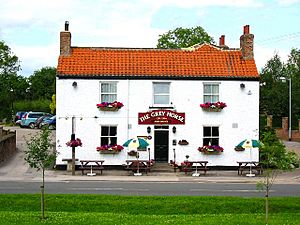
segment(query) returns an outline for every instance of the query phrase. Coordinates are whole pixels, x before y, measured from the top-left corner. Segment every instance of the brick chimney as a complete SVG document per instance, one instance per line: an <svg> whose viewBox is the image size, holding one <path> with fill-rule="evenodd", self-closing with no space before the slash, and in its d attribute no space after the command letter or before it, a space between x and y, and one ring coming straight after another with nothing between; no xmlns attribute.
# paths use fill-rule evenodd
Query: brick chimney
<svg viewBox="0 0 300 225"><path fill-rule="evenodd" d="M244 28L244 32L242 36L240 38L240 46L242 53L242 55L243 59L248 60L253 59L254 57L253 49L254 39L254 35L252 34L250 34L250 27L249 25L245 25Z"/></svg>
<svg viewBox="0 0 300 225"><path fill-rule="evenodd" d="M222 48L227 49L230 48L226 45L225 44L225 35L221 35L221 37L219 39L219 46Z"/></svg>
<svg viewBox="0 0 300 225"><path fill-rule="evenodd" d="M225 35L221 35L221 37L219 39L219 46L221 46L225 45Z"/></svg>
<svg viewBox="0 0 300 225"><path fill-rule="evenodd" d="M67 21L65 21L65 30L61 32L60 33L60 55L65 56L69 56L71 53L71 33L69 31L69 22Z"/></svg>

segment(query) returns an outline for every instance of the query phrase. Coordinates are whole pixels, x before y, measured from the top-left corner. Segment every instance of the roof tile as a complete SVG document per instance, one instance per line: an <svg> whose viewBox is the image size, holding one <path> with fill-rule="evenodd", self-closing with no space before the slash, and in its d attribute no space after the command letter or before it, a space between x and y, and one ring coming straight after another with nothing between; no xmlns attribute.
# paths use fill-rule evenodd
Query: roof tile
<svg viewBox="0 0 300 225"><path fill-rule="evenodd" d="M237 49L230 49L226 50L209 44L201 44L191 50L177 49L118 49L98 48L72 47L72 54L69 56L59 56L57 72L59 76L112 76L116 75L131 76L155 76L196 77L233 77L258 78L259 76L254 60L243 60L241 50Z"/></svg>

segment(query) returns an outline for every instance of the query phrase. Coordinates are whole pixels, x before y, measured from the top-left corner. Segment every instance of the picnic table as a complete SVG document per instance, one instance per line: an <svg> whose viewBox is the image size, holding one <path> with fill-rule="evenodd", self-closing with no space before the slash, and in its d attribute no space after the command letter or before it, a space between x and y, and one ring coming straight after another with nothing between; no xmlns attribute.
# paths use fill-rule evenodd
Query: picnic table
<svg viewBox="0 0 300 225"><path fill-rule="evenodd" d="M100 171L101 176L102 174L103 169L104 171L104 165L103 167L104 160L80 160L81 166L78 168L82 171L82 175L84 175L84 171L92 171L96 170Z"/></svg>
<svg viewBox="0 0 300 225"><path fill-rule="evenodd" d="M207 168L208 161L191 161L185 160L187 161L183 161L188 165L184 171L186 175L188 173L186 172L196 171L196 172L200 171L204 171L204 175L206 174L207 170L209 170L208 166Z"/></svg>
<svg viewBox="0 0 300 225"><path fill-rule="evenodd" d="M129 170L133 170L131 171L135 172L139 170L140 171L144 171L147 175L147 172L150 172L151 161L150 160L136 159L134 160L126 160L126 164L125 169Z"/></svg>
<svg viewBox="0 0 300 225"><path fill-rule="evenodd" d="M263 170L263 169L259 162L257 161L238 161L237 163L239 164L238 169L238 175L241 175L242 177L243 171L248 170L246 171L254 170L258 173L256 174L262 174Z"/></svg>

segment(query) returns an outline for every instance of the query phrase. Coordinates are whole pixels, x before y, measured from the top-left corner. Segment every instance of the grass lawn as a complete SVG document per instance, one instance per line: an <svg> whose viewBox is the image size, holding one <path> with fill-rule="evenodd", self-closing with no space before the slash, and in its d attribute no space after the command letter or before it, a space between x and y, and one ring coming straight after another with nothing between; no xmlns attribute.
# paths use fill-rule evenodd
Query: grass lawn
<svg viewBox="0 0 300 225"><path fill-rule="evenodd" d="M46 194L45 211L46 219L43 224L152 224L235 224L264 224L264 198L223 197L187 197L183 196L177 197L137 196L86 195L71 195ZM41 224L40 215L40 195L21 194L17 195L0 195L0 225L9 224ZM300 197L283 197L279 198L270 198L270 217L269 224L300 224Z"/></svg>

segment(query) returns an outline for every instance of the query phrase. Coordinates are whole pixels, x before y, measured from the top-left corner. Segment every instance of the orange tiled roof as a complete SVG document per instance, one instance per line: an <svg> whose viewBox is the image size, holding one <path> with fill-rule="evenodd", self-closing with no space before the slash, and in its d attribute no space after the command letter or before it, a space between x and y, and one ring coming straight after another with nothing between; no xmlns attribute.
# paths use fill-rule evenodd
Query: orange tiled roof
<svg viewBox="0 0 300 225"><path fill-rule="evenodd" d="M86 77L112 76L137 77L174 77L178 78L183 77L196 77L253 78L258 78L259 76L254 60L243 60L241 50L237 49L223 49L219 47L208 44L200 45L185 49L141 49L103 48L81 47L72 47L72 54L69 56L60 56L58 61L57 74L61 77L75 76Z"/></svg>

